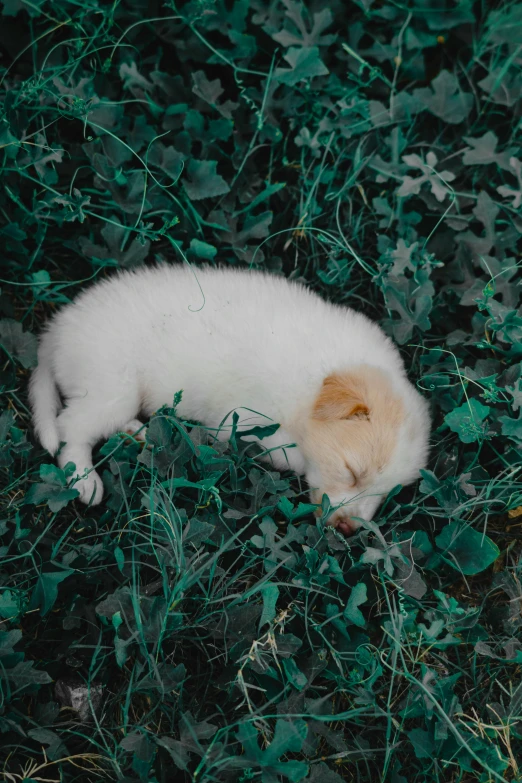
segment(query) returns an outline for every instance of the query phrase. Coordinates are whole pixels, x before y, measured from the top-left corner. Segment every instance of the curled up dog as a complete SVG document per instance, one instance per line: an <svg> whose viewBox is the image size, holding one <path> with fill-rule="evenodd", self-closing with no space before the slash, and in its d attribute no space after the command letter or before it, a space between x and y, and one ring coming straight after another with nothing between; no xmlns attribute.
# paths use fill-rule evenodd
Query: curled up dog
<svg viewBox="0 0 522 783"><path fill-rule="evenodd" d="M320 503L325 492L336 509L328 521L349 536L359 525L357 518L370 520L384 497L395 485L412 483L426 463L430 425L427 403L408 380L399 351L377 325L358 312L326 302L301 284L261 273L224 269L202 269L195 272L206 299L202 307L194 306L199 290L192 271L178 265L123 272L86 290L53 317L40 338L37 367L31 378L30 397L36 432L44 448L57 455L60 466L74 462L81 501L95 505L103 499L103 483L93 467L92 452L95 443L117 431L137 432L142 426L139 416L148 416L164 404L171 404L175 391L184 389L179 415L202 422L224 439L228 438L232 411L240 413L239 430L277 421L281 427L262 443L273 466L306 475L313 502Z"/></svg>

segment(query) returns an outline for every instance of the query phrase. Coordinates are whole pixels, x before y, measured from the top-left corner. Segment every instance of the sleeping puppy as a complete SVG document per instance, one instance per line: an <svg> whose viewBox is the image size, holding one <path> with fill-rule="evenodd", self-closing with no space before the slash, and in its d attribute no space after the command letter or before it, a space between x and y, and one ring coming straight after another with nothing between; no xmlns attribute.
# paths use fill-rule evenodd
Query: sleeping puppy
<svg viewBox="0 0 522 783"><path fill-rule="evenodd" d="M274 435L261 441L267 457L277 469L291 469L307 477L313 502L320 503L325 492L336 509L328 520L348 536L360 525L355 518L370 520L384 497L395 485L412 483L426 463L430 423L426 402L409 382L398 350L375 323L351 309L330 304L300 284L257 272L228 269L191 269L167 265L123 272L88 289L55 315L40 338L37 366L31 378L30 395L36 432L44 448L57 455L60 466L73 462L81 479L74 484L83 503L99 504L103 497L103 483L93 468L92 449L96 442L118 431L136 432L142 425L137 415L149 415L172 400L175 391L185 390L178 411L182 417L200 421L224 440L229 436L233 411L239 412L239 430L276 422L281 425Z"/></svg>

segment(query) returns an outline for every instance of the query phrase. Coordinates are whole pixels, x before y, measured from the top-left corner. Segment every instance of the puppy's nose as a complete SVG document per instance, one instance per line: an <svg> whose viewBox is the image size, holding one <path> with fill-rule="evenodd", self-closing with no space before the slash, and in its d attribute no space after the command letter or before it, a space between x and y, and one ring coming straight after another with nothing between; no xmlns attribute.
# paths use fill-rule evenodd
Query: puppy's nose
<svg viewBox="0 0 522 783"><path fill-rule="evenodd" d="M347 517L343 517L338 520L336 524L334 522L334 525L338 531L342 533L345 537L349 537L355 534L356 530L360 527L359 523L352 519Z"/></svg>
<svg viewBox="0 0 522 783"><path fill-rule="evenodd" d="M339 509L330 516L327 522L327 525L334 527L346 537L352 536L361 525L358 521L350 517L345 511L347 510Z"/></svg>

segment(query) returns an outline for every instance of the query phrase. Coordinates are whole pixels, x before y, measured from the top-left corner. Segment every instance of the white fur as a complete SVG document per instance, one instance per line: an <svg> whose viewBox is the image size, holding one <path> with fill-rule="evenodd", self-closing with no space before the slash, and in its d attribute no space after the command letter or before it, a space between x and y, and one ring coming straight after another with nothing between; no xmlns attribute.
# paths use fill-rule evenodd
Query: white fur
<svg viewBox="0 0 522 783"><path fill-rule="evenodd" d="M174 392L184 390L179 412L182 417L199 420L227 439L234 411L239 412L241 428L277 422L282 426L277 433L261 442L277 470L288 468L306 476L311 486L321 489L326 480L312 453L304 454L298 446L302 429L326 376L365 363L378 367L388 374L396 394L403 400L406 416L393 456L376 485L361 498L354 492L330 499L335 503L350 502L350 514L370 519L384 494L397 484L413 481L426 460L429 420L425 402L408 381L398 350L375 323L353 310L328 303L302 285L277 277L249 271L198 269L167 265L121 273L84 291L50 321L39 342L38 365L31 378L30 395L36 432L43 446L54 455L63 441L58 464L75 463L79 476L89 471L76 485L84 502L100 503L103 493L102 480L92 468L92 445L116 431L139 429L139 412L147 416L164 404L172 404ZM59 390L66 404L59 413Z"/></svg>

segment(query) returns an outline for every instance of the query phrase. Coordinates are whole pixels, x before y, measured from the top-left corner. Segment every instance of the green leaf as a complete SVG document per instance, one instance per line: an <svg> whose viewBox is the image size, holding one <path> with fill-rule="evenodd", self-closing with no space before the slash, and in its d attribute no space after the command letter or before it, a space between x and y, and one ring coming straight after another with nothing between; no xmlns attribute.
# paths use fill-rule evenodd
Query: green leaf
<svg viewBox="0 0 522 783"><path fill-rule="evenodd" d="M352 590L344 611L343 616L346 622L361 627L366 627L366 619L358 607L367 601L367 587L365 583L359 582Z"/></svg>
<svg viewBox="0 0 522 783"><path fill-rule="evenodd" d="M432 82L430 87L413 90L413 96L427 107L430 112L445 122L451 124L461 123L469 114L473 105L473 94L461 91L458 80L454 74L446 70L442 70Z"/></svg>
<svg viewBox="0 0 522 783"><path fill-rule="evenodd" d="M8 438L9 432L14 423L14 416L13 412L9 410L5 410L0 416L0 443L6 443Z"/></svg>
<svg viewBox="0 0 522 783"><path fill-rule="evenodd" d="M296 3L286 2L286 17L293 23L294 33L288 29L284 29L272 35L273 39L284 46L296 45L306 47L323 45L328 46L336 41L337 34L323 35L324 30L328 28L334 21L333 14L329 8L323 8L319 11L313 14L313 24L308 32L305 18L309 16L304 7Z"/></svg>
<svg viewBox="0 0 522 783"><path fill-rule="evenodd" d="M150 767L156 752L156 747L147 734L139 731L133 731L126 735L120 742L120 747L129 752L133 752L133 761L132 766L139 776L140 780L148 780Z"/></svg>
<svg viewBox="0 0 522 783"><path fill-rule="evenodd" d="M308 682L306 675L300 671L294 659L292 658L283 658L282 662L284 671L287 679L298 691L302 691L306 686Z"/></svg>
<svg viewBox="0 0 522 783"><path fill-rule="evenodd" d="M44 0L31 0L30 4L25 3L23 0L1 0L3 5L2 15L9 16L15 16L20 11L24 11L28 13L30 17L37 17L41 15L39 7L44 4Z"/></svg>
<svg viewBox="0 0 522 783"><path fill-rule="evenodd" d="M423 598L427 591L427 586L425 582L418 571L411 562L405 563L400 560L396 562L397 575L395 578L397 582L406 595L413 597L419 600Z"/></svg>
<svg viewBox="0 0 522 783"><path fill-rule="evenodd" d="M72 574L74 573L74 569L65 569L60 571L48 572L39 575L37 582L32 594L29 609L31 610L40 609L41 616L45 616L52 608L57 600L59 584Z"/></svg>
<svg viewBox="0 0 522 783"><path fill-rule="evenodd" d="M522 7L517 3L511 3L497 9L492 8L491 12L487 15L487 28L489 40L494 44L500 44L505 43L514 46L518 46L522 45Z"/></svg>
<svg viewBox="0 0 522 783"><path fill-rule="evenodd" d="M0 618L7 620L17 620L21 612L20 607L20 599L18 594L9 590L4 590L0 595Z"/></svg>
<svg viewBox="0 0 522 783"><path fill-rule="evenodd" d="M426 270L420 269L417 273L417 279L404 276L396 277L390 275L386 280L383 287L387 307L399 314L399 319L395 319L385 322L395 339L401 344L406 343L412 337L415 327L422 331L427 331L431 326L429 315L432 309L434 288L429 278Z"/></svg>
<svg viewBox="0 0 522 783"><path fill-rule="evenodd" d="M507 416L500 416L498 419L502 426L502 434L508 437L517 443L517 445L522 446L522 408L519 412L518 418L514 418Z"/></svg>
<svg viewBox="0 0 522 783"><path fill-rule="evenodd" d="M258 743L258 731L252 722L242 723L236 734L237 739L243 746L244 750L243 759L249 762L252 767L261 769L268 779L275 782L280 775L294 783L301 781L307 774L309 769L308 764L300 761L281 761L280 757L290 752L295 753L300 751L307 735L308 730L305 721L297 718L290 720L278 719L272 741L265 750L261 750Z"/></svg>
<svg viewBox="0 0 522 783"><path fill-rule="evenodd" d="M522 161L514 157L510 158L510 168L517 178L518 188L514 188L506 186L497 187L497 192L505 198L512 199L511 203L512 209L518 209L522 203Z"/></svg>
<svg viewBox="0 0 522 783"><path fill-rule="evenodd" d="M218 99L224 92L220 79L209 81L203 71L197 71L191 75L194 83L193 91L198 97L215 108L225 118L229 120L232 118L232 112L238 108L239 104L229 100L219 103Z"/></svg>
<svg viewBox="0 0 522 783"><path fill-rule="evenodd" d="M444 420L447 425L453 432L457 433L461 441L465 443L472 443L486 436L487 426L485 422L490 411L490 407L483 404L474 397L446 415Z"/></svg>
<svg viewBox="0 0 522 783"><path fill-rule="evenodd" d="M163 415L155 415L150 421L146 431L146 442L157 449L164 449L170 445L173 437L173 428L167 417Z"/></svg>
<svg viewBox="0 0 522 783"><path fill-rule="evenodd" d="M261 440L267 437L270 437L276 433L280 427L280 425L276 423L271 425L259 426L255 426L249 429L243 430L239 430L238 433L241 437L254 437Z"/></svg>
<svg viewBox="0 0 522 783"><path fill-rule="evenodd" d="M402 275L404 274L406 270L413 272L415 271L415 262L413 260L418 249L418 244L416 241L409 246L403 239L399 239L395 249L389 254L393 260L393 265L391 268L390 273L395 276Z"/></svg>
<svg viewBox="0 0 522 783"><path fill-rule="evenodd" d="M41 482L32 485L26 495L24 502L26 504L38 504L45 500L51 510L56 513L66 506L71 500L76 498L79 494L78 490L68 486L67 476L63 470L52 464L42 464L40 467L40 474Z"/></svg>
<svg viewBox="0 0 522 783"><path fill-rule="evenodd" d="M168 447L170 444L172 439L173 433L172 427L165 416L158 415L152 418L146 432L146 439L148 444L158 449L162 449Z"/></svg>
<svg viewBox="0 0 522 783"><path fill-rule="evenodd" d="M384 559L384 551L375 547L368 546L362 554L361 557L361 562L367 564L375 565Z"/></svg>
<svg viewBox="0 0 522 783"><path fill-rule="evenodd" d="M84 236L79 238L79 245L84 255L92 261L98 264L102 262L109 264L114 264L124 268L130 268L140 265L147 257L150 249L151 241L134 236L131 240L131 233L127 227L122 224L117 216L113 216L110 223L106 223L100 232L106 246L94 244Z"/></svg>
<svg viewBox="0 0 522 783"><path fill-rule="evenodd" d="M185 770L188 768L188 764L190 760L190 756L188 750L180 740L176 740L170 737L165 736L156 738L156 742L159 746L164 748L169 754L172 760L178 769Z"/></svg>
<svg viewBox="0 0 522 783"><path fill-rule="evenodd" d="M323 761L318 764L313 764L310 775L306 780L306 783L345 783L345 779L340 776L340 775L329 768ZM394 781L394 783L399 783L399 781Z"/></svg>
<svg viewBox="0 0 522 783"><path fill-rule="evenodd" d="M214 525L194 517L188 523L183 533L183 544L185 548L189 544L193 552L193 547L198 547L206 540L210 538L215 529Z"/></svg>
<svg viewBox="0 0 522 783"><path fill-rule="evenodd" d="M0 630L0 659L5 659L6 656L12 656L14 653L14 647L22 638L22 632L19 628L11 631L6 631Z"/></svg>
<svg viewBox="0 0 522 783"><path fill-rule="evenodd" d="M500 553L498 546L487 536L470 527L457 522L450 522L442 531L436 539L436 544L439 549L444 560L449 564L466 575L473 575L479 573L487 568L496 560Z"/></svg>
<svg viewBox="0 0 522 783"><path fill-rule="evenodd" d="M279 531L274 521L269 517L265 517L259 525L263 535L253 535L250 540L255 547L263 550L268 549L268 553L264 557L264 567L267 572L276 566L280 561L284 561L285 567L292 568L295 564L297 560L297 556L292 547L293 542L302 542L304 539L304 533L296 526L289 523L286 535Z"/></svg>
<svg viewBox="0 0 522 783"><path fill-rule="evenodd" d="M453 7L441 4L436 6L432 5L432 0L417 0L416 7L418 10L419 15L423 17L423 22L427 25L428 29L439 33L441 29L450 29L456 26L468 23L473 23L475 19L472 0L461 0L457 6Z"/></svg>
<svg viewBox="0 0 522 783"><path fill-rule="evenodd" d="M13 690L20 691L28 687L48 684L53 681L49 674L45 671L34 668L34 661L19 661L16 665L10 668L5 671L6 678L11 681Z"/></svg>
<svg viewBox="0 0 522 783"><path fill-rule="evenodd" d="M434 743L429 732L419 728L406 732L406 733L414 748L415 756L419 759L432 758L433 753L435 748Z"/></svg>
<svg viewBox="0 0 522 783"><path fill-rule="evenodd" d="M272 195L278 192L287 186L285 182L275 183L270 184L269 182L265 183L266 187L239 213L243 212L250 211L263 202L270 199Z"/></svg>
<svg viewBox="0 0 522 783"><path fill-rule="evenodd" d="M510 69L506 70L504 63L495 68L491 68L487 74L478 84L488 95L489 100L506 107L512 107L519 99L522 89L522 75L519 70Z"/></svg>
<svg viewBox="0 0 522 783"><path fill-rule="evenodd" d="M119 570L122 574L125 562L125 556L123 551L120 546L116 546L114 550L114 556Z"/></svg>
<svg viewBox="0 0 522 783"><path fill-rule="evenodd" d="M295 521L312 514L317 510L317 505L313 504L305 503L300 502L296 508L294 507L292 503L287 497L283 496L279 501L277 507L284 515L288 521Z"/></svg>
<svg viewBox="0 0 522 783"><path fill-rule="evenodd" d="M12 319L2 319L0 322L0 346L10 355L15 357L21 363L24 368L32 368L36 366L37 362L37 338L30 332L24 332L22 324Z"/></svg>
<svg viewBox="0 0 522 783"><path fill-rule="evenodd" d="M275 69L275 78L279 81L289 86L295 86L298 82L318 76L330 73L321 59L318 47L303 48L297 47L291 47L283 57L290 65L291 69L279 68Z"/></svg>
<svg viewBox="0 0 522 783"><path fill-rule="evenodd" d="M189 179L184 179L183 183L188 196L193 201L219 196L228 193L230 189L225 180L216 171L217 165L217 161L213 160L208 160L204 161L191 159L188 164L186 171Z"/></svg>
<svg viewBox="0 0 522 783"><path fill-rule="evenodd" d="M195 488L207 491L213 490L216 479L214 475L196 482L191 481L182 477L170 479L164 482L162 485L171 489L184 488Z"/></svg>
<svg viewBox="0 0 522 783"><path fill-rule="evenodd" d="M217 248L209 244L195 238L191 239L190 248L194 253L197 256L206 260L212 260L216 256L217 252Z"/></svg>
<svg viewBox="0 0 522 783"><path fill-rule="evenodd" d="M51 760L57 759L68 755L68 752L60 736L56 732L43 728L36 728L28 731L28 735L40 744L46 745L46 755Z"/></svg>
<svg viewBox="0 0 522 783"><path fill-rule="evenodd" d="M115 635L114 639L115 657L117 665L121 668L123 667L128 659L129 655L129 647L134 643L134 637L132 636L128 639L123 639L116 635Z"/></svg>
<svg viewBox="0 0 522 783"><path fill-rule="evenodd" d="M431 190L437 201L442 202L453 190L445 184L454 181L457 175L449 171L445 170L439 173L435 170L438 160L435 154L430 150L426 156L426 163L418 154L404 155L403 160L408 167L418 169L422 172L421 176L414 178L409 176L405 176L401 185L397 192L397 196L404 197L410 195L419 193L423 184L425 183L429 184ZM397 274L396 268L392 271Z"/></svg>
<svg viewBox="0 0 522 783"><path fill-rule="evenodd" d="M464 151L463 160L464 165L486 165L495 163L500 167L504 169L509 169L509 152L499 153L496 149L498 142L498 136L492 131L488 131L479 137L464 137L464 141L471 147Z"/></svg>
<svg viewBox="0 0 522 783"><path fill-rule="evenodd" d="M220 79L209 81L203 71L198 71L192 74L194 85L192 89L195 94L200 98L211 105L215 106L219 97L224 93L224 88L222 87Z"/></svg>
<svg viewBox="0 0 522 783"><path fill-rule="evenodd" d="M73 222L77 220L82 224L85 220L86 216L83 209L90 204L90 196L83 196L78 188L74 188L72 194L64 194L53 198L52 203L61 204L64 208L62 217L67 222Z"/></svg>
<svg viewBox="0 0 522 783"><path fill-rule="evenodd" d="M255 239L261 239L268 236L273 217L273 213L270 211L266 211L259 214L250 215L246 218L242 229L237 238L239 244L244 245L248 240Z"/></svg>
<svg viewBox="0 0 522 783"><path fill-rule="evenodd" d="M24 434L21 430L14 426L14 416L11 410L6 410L0 416L0 468L4 468L12 464L17 456L21 456L31 450L32 446L25 438Z"/></svg>
<svg viewBox="0 0 522 783"><path fill-rule="evenodd" d="M279 501L277 507L284 515L287 520L291 519L293 514L294 510L293 504L291 502L288 498L284 496Z"/></svg>
<svg viewBox="0 0 522 783"><path fill-rule="evenodd" d="M260 631L264 625L272 623L276 615L276 606L279 595L279 589L276 585L268 583L262 588L261 592L263 600L263 610L260 619L258 627Z"/></svg>

